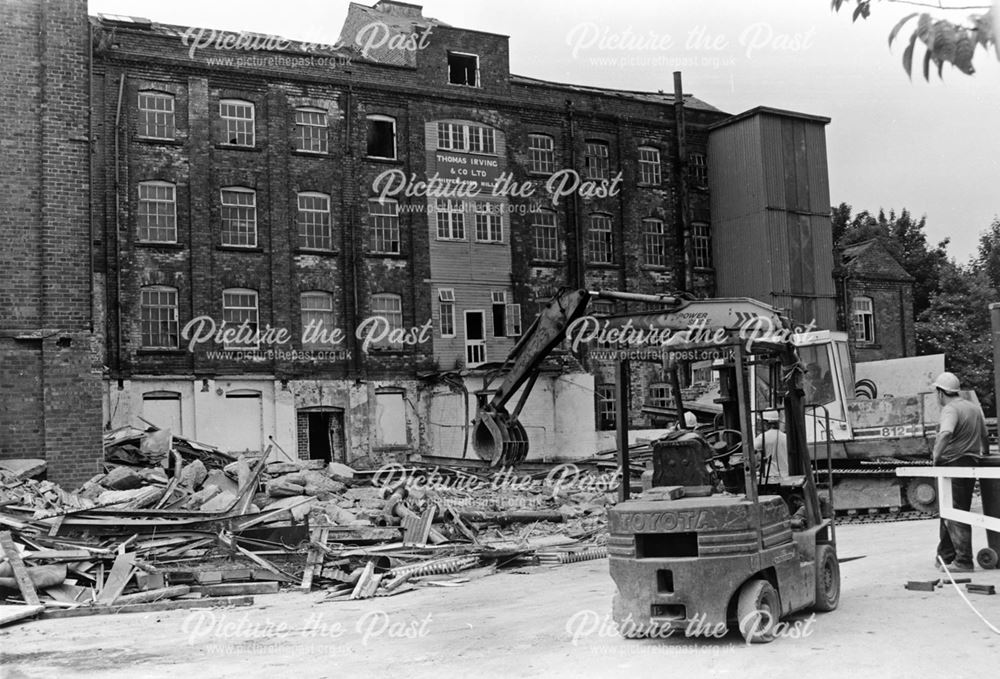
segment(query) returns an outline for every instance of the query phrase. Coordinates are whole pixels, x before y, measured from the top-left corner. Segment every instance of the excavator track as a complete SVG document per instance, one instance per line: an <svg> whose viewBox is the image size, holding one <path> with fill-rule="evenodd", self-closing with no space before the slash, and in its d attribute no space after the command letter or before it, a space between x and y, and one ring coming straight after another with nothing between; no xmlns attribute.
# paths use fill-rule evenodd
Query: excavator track
<svg viewBox="0 0 1000 679"><path fill-rule="evenodd" d="M934 519L939 518L937 514L930 514L915 510L864 512L857 510L838 511L836 517L836 525L848 525L869 524Z"/></svg>

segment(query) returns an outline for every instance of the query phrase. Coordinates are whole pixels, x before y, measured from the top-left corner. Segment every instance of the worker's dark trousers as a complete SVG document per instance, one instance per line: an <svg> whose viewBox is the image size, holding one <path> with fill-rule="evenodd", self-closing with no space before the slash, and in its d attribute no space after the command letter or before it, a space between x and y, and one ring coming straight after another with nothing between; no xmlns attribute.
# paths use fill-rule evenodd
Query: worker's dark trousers
<svg viewBox="0 0 1000 679"><path fill-rule="evenodd" d="M973 568L971 526L965 523L941 519L939 533L940 538L937 553L946 564L954 563L958 566ZM970 510L975 483L975 479L969 478L956 478L951 480L954 508L966 511ZM954 461L940 466L976 466L976 459L972 457L961 457Z"/></svg>

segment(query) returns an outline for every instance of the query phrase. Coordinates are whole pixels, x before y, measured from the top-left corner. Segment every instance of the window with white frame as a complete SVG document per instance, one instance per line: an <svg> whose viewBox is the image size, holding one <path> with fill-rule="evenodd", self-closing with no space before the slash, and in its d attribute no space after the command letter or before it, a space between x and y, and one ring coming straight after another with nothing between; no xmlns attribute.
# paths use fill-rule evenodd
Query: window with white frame
<svg viewBox="0 0 1000 679"><path fill-rule="evenodd" d="M585 168L588 179L610 179L610 166L609 147L607 143L602 141L587 141L585 144Z"/></svg>
<svg viewBox="0 0 1000 679"><path fill-rule="evenodd" d="M875 342L874 308L872 298L867 296L854 296L852 302L854 333L856 342L869 344Z"/></svg>
<svg viewBox="0 0 1000 679"><path fill-rule="evenodd" d="M603 214L591 214L589 218L588 241L588 258L591 263L604 264L611 264L614 260L614 254L612 224L610 216Z"/></svg>
<svg viewBox="0 0 1000 679"><path fill-rule="evenodd" d="M455 122L438 122L437 126L438 142L438 149L483 154L496 154L496 148L495 129L484 126Z"/></svg>
<svg viewBox="0 0 1000 679"><path fill-rule="evenodd" d="M390 199L371 199L369 203L369 219L371 238L371 249L372 253L389 254L401 254L400 239L400 232L397 201Z"/></svg>
<svg viewBox="0 0 1000 679"><path fill-rule="evenodd" d="M331 293L320 291L309 291L300 294L300 314L302 334L302 348L310 350L323 349L332 349L336 347L325 340L331 338L335 328L335 320L333 308L333 297Z"/></svg>
<svg viewBox="0 0 1000 679"><path fill-rule="evenodd" d="M436 199L436 212L437 236L438 240L464 240L465 236L463 206L461 201L449 199Z"/></svg>
<svg viewBox="0 0 1000 679"><path fill-rule="evenodd" d="M476 226L476 241L483 242L499 243L503 242L503 235L500 204L482 201L478 201L473 204Z"/></svg>
<svg viewBox="0 0 1000 679"><path fill-rule="evenodd" d="M712 268L712 259L711 236L710 225L706 223L697 222L692 224L692 247L693 263L695 267L702 268Z"/></svg>
<svg viewBox="0 0 1000 679"><path fill-rule="evenodd" d="M139 113L138 128L138 136L151 139L158 139L171 140L175 138L175 132L174 95L157 91L145 90L138 93L138 109Z"/></svg>
<svg viewBox="0 0 1000 679"><path fill-rule="evenodd" d="M439 329L441 337L455 337L456 333L455 328L455 298L454 289L450 288L440 288L438 291L439 313Z"/></svg>
<svg viewBox="0 0 1000 679"><path fill-rule="evenodd" d="M639 183L646 185L660 185L662 181L661 174L661 168L660 153L658 149L653 147L639 147Z"/></svg>
<svg viewBox="0 0 1000 679"><path fill-rule="evenodd" d="M178 317L178 298L176 289L168 286L149 286L141 288L140 305L140 324L141 344L143 348L170 349L175 349L179 346Z"/></svg>
<svg viewBox="0 0 1000 679"><path fill-rule="evenodd" d="M506 311L506 335L509 337L518 337L522 335L521 305L518 303L508 303Z"/></svg>
<svg viewBox="0 0 1000 679"><path fill-rule="evenodd" d="M299 151L318 153L328 153L328 117L325 110L312 108L297 108L295 112L295 118L294 148Z"/></svg>
<svg viewBox="0 0 1000 679"><path fill-rule="evenodd" d="M137 225L138 241L154 243L177 243L176 206L176 188L174 184L162 181L147 181L138 183Z"/></svg>
<svg viewBox="0 0 1000 679"><path fill-rule="evenodd" d="M554 141L551 136L540 134L530 134L528 147L529 163L529 171L536 173L541 173L550 174L555 171Z"/></svg>
<svg viewBox="0 0 1000 679"><path fill-rule="evenodd" d="M299 247L304 249L331 250L333 246L330 207L330 198L327 194L312 192L297 193Z"/></svg>
<svg viewBox="0 0 1000 679"><path fill-rule="evenodd" d="M224 144L251 147L255 146L255 111L253 102L231 99L222 99L219 104L220 119L223 123Z"/></svg>
<svg viewBox="0 0 1000 679"><path fill-rule="evenodd" d="M479 87L479 57L474 54L451 52L447 52L448 80L449 84L475 87Z"/></svg>
<svg viewBox="0 0 1000 679"><path fill-rule="evenodd" d="M239 337L242 341L227 342L224 346L225 349L256 349L259 345L258 338L256 337L259 325L258 292L248 289L236 288L223 290L223 323L232 328L245 327L247 331L244 336Z"/></svg>
<svg viewBox="0 0 1000 679"><path fill-rule="evenodd" d="M559 243L556 214L553 210L541 210L533 214L534 256L536 260L554 262L559 260Z"/></svg>
<svg viewBox="0 0 1000 679"><path fill-rule="evenodd" d="M667 408L672 407L672 389L670 385L665 383L654 383L649 386L646 404L653 407L662 408Z"/></svg>
<svg viewBox="0 0 1000 679"><path fill-rule="evenodd" d="M601 431L607 431L616 429L616 417L615 384L598 384L595 390L597 417L597 428Z"/></svg>
<svg viewBox="0 0 1000 679"><path fill-rule="evenodd" d="M689 171L690 175L696 184L704 186L708 184L708 173L706 155L699 153L692 153L689 157Z"/></svg>
<svg viewBox="0 0 1000 679"><path fill-rule="evenodd" d="M226 246L243 247L257 247L256 203L256 194L254 190L241 187L229 187L221 189L221 244Z"/></svg>
<svg viewBox="0 0 1000 679"><path fill-rule="evenodd" d="M644 239L644 265L660 267L667 265L667 237L664 223L660 220L651 218L642 220Z"/></svg>
<svg viewBox="0 0 1000 679"><path fill-rule="evenodd" d="M395 159L397 154L396 141L396 130L395 119L384 115L369 115L366 119L367 126L366 153L368 157L388 159Z"/></svg>
<svg viewBox="0 0 1000 679"><path fill-rule="evenodd" d="M390 329L397 330L403 327L401 295L392 293L379 293L371 295L371 313L373 317L381 317L385 319ZM391 331L382 339L371 346L380 349L397 349L402 347L401 342L392 342Z"/></svg>

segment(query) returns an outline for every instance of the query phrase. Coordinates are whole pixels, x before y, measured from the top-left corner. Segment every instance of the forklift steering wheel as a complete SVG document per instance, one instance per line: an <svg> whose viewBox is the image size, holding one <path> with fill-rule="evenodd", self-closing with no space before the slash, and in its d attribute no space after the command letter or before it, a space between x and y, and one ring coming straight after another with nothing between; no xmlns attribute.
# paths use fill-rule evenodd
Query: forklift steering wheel
<svg viewBox="0 0 1000 679"><path fill-rule="evenodd" d="M727 447L723 452L708 458L706 461L714 465L720 462L723 469L729 469L728 459L732 454L739 451L743 442L741 431L730 429L717 429L702 434L706 440L714 449L713 440L716 444L720 442L726 443ZM729 435L734 438L734 442L730 443L723 438L724 435Z"/></svg>

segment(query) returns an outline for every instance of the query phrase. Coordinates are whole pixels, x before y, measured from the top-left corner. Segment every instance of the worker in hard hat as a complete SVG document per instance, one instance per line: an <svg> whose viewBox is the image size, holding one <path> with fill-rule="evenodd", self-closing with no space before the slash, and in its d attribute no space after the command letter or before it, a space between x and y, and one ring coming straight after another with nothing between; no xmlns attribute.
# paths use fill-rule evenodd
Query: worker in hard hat
<svg viewBox="0 0 1000 679"><path fill-rule="evenodd" d="M989 455L989 444L984 414L980 406L960 396L960 381L954 373L944 372L931 384L935 389L938 403L941 407L938 432L932 455L934 466L977 466L981 456ZM941 519L939 533L938 557L954 572L970 572L974 569L972 553L971 525L961 522ZM953 508L970 511L975 482L974 478L952 478Z"/></svg>
<svg viewBox="0 0 1000 679"><path fill-rule="evenodd" d="M754 439L754 449L759 455L759 464L761 469L766 471L765 483L777 484L789 476L787 445L786 434L780 430L780 417L778 412L774 410L764 411L762 418L764 423L764 431Z"/></svg>

